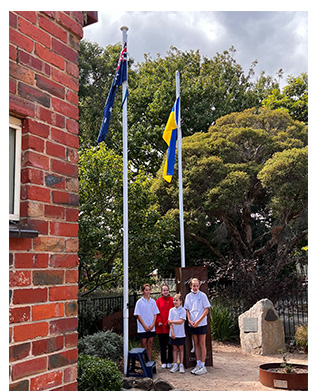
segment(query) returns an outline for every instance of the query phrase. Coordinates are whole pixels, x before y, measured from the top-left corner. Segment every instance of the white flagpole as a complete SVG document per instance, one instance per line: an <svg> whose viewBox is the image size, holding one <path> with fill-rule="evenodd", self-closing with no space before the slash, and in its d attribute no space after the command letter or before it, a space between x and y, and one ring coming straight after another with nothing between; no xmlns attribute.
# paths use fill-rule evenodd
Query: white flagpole
<svg viewBox="0 0 320 391"><path fill-rule="evenodd" d="M129 305L128 282L128 160L127 137L127 103L126 94L128 86L128 82L127 80L122 83L123 115L123 227L124 231L123 246L123 269L124 273L123 286L123 329L124 347L123 351L124 357L124 374L126 374L128 361L129 335ZM127 40L127 35L128 27L122 25L121 29L123 36L123 45ZM126 68L128 63L128 53L127 55Z"/></svg>
<svg viewBox="0 0 320 391"><path fill-rule="evenodd" d="M180 86L180 76L179 71L176 71L176 100L179 96L179 103L178 126L178 167L179 189L179 202L180 224L180 235L181 257L181 267L185 267L185 251L184 232L184 228L183 205L183 194L182 171L182 142L181 119L181 109Z"/></svg>

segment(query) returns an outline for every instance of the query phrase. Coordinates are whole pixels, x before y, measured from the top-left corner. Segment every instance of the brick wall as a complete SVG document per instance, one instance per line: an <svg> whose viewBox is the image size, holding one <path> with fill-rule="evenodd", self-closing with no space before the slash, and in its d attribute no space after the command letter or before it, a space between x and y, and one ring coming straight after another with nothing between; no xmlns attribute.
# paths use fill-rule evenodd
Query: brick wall
<svg viewBox="0 0 320 391"><path fill-rule="evenodd" d="M9 12L10 31L9 35L10 93L9 105L10 115L21 118L22 124L21 189L20 225L38 232L38 237L11 237L9 262L10 282L10 324L9 328L10 350L10 391L60 390L71 391L77 389L77 349L78 237L78 174L77 167L78 153L78 59L79 43L83 34L84 12Z"/></svg>

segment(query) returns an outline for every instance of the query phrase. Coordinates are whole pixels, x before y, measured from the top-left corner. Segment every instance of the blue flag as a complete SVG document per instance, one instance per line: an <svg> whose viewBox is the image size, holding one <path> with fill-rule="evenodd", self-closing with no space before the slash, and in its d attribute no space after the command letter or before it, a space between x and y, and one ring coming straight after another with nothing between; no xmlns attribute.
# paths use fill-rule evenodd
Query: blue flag
<svg viewBox="0 0 320 391"><path fill-rule="evenodd" d="M108 129L113 105L115 98L117 87L127 80L127 45L125 41L123 48L121 52L120 57L116 71L106 102L104 110L104 115L99 134L97 142L103 142L107 134ZM126 96L127 98L127 93Z"/></svg>
<svg viewBox="0 0 320 391"><path fill-rule="evenodd" d="M174 170L175 158L177 135L178 122L179 114L179 106L180 98L178 97L173 107L168 120L163 134L163 138L168 146L168 150L167 154L163 173L163 177L167 182L171 182Z"/></svg>

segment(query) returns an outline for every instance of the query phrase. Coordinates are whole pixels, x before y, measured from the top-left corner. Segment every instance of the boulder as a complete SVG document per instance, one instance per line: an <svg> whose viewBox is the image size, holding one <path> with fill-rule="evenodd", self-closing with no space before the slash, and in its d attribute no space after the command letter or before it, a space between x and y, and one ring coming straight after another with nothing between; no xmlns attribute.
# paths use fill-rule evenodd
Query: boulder
<svg viewBox="0 0 320 391"><path fill-rule="evenodd" d="M268 355L277 354L281 348L285 351L285 341L283 325L276 312L272 302L268 299L262 299L247 311L240 315L238 319L240 331L241 348L244 352L253 354Z"/></svg>
<svg viewBox="0 0 320 391"><path fill-rule="evenodd" d="M173 390L173 389L172 385L168 382L160 378L157 378L154 382L153 384L155 391L166 391Z"/></svg>

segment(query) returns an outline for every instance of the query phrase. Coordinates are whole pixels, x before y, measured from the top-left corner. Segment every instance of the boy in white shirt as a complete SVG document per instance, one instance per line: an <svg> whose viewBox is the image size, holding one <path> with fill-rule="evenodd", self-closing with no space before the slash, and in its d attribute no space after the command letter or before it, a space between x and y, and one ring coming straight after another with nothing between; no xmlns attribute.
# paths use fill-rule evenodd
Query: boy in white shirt
<svg viewBox="0 0 320 391"><path fill-rule="evenodd" d="M186 342L186 337L184 323L186 319L186 310L182 306L183 299L181 294L176 294L173 298L174 307L170 309L168 319L168 323L170 327L169 338L169 342L173 347L173 359L174 363L173 367L169 372L174 373L178 371L181 373L186 373L183 365L184 353L184 346ZM178 350L179 348L180 364L178 368L177 360Z"/></svg>

